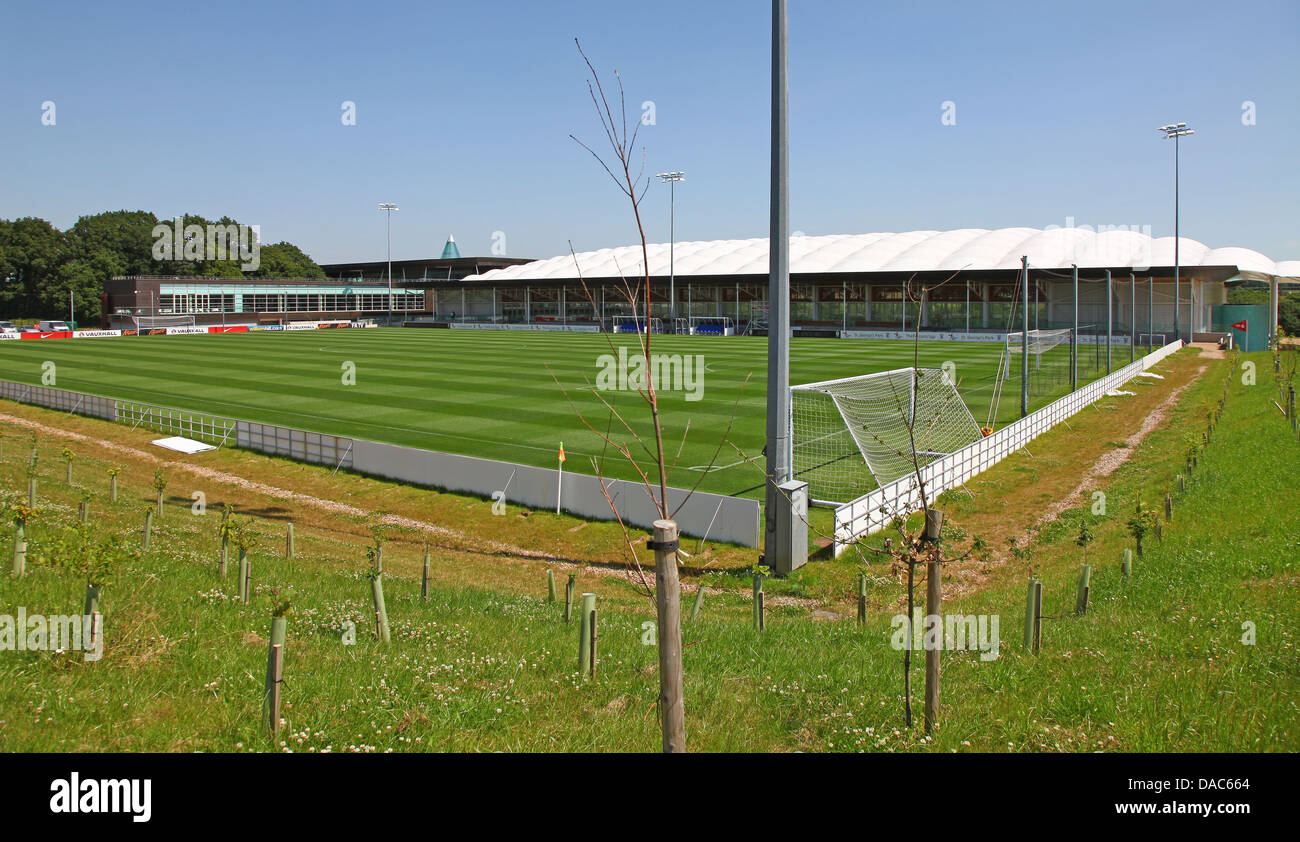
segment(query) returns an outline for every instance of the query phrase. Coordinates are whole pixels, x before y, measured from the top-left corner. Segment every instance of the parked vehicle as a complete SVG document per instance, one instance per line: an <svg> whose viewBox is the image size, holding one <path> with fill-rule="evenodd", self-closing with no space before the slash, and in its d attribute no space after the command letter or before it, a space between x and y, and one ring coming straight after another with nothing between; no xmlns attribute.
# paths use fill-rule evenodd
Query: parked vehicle
<svg viewBox="0 0 1300 842"><path fill-rule="evenodd" d="M42 320L38 329L42 332L71 332L71 327L65 321L59 320Z"/></svg>
<svg viewBox="0 0 1300 842"><path fill-rule="evenodd" d="M27 325L18 329L18 333L22 334L37 333L41 333L40 328L34 325Z"/></svg>
<svg viewBox="0 0 1300 842"><path fill-rule="evenodd" d="M0 333L17 333L19 332L16 326L12 322L6 321L0 321Z"/></svg>

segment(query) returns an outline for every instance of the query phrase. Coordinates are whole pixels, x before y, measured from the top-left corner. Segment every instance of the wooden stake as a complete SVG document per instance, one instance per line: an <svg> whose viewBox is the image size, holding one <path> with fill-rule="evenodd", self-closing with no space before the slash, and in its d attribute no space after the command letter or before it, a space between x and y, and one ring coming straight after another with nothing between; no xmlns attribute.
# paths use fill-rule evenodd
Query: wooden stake
<svg viewBox="0 0 1300 842"><path fill-rule="evenodd" d="M1081 616L1087 613L1091 569L1089 564L1082 564L1080 574L1077 584L1075 614L1077 616Z"/></svg>
<svg viewBox="0 0 1300 842"><path fill-rule="evenodd" d="M88 505L87 501L83 500L79 502L78 513L79 521L83 524L88 523Z"/></svg>
<svg viewBox="0 0 1300 842"><path fill-rule="evenodd" d="M755 631L763 631L762 603L763 585L763 576L758 574L752 574L752 603L753 627Z"/></svg>
<svg viewBox="0 0 1300 842"><path fill-rule="evenodd" d="M37 481L35 477L30 477L28 481L28 504L29 508L34 508L36 504Z"/></svg>
<svg viewBox="0 0 1300 842"><path fill-rule="evenodd" d="M760 591L758 595L757 605L758 609L758 631L762 632L765 631L765 592Z"/></svg>
<svg viewBox="0 0 1300 842"><path fill-rule="evenodd" d="M1131 578L1132 566L1132 558L1133 554L1131 548L1125 548L1121 565L1121 572L1123 577L1126 581Z"/></svg>
<svg viewBox="0 0 1300 842"><path fill-rule="evenodd" d="M1023 647L1027 652L1033 648L1034 634L1035 602L1035 590L1036 580L1031 578L1028 582L1027 589L1023 643Z"/></svg>
<svg viewBox="0 0 1300 842"><path fill-rule="evenodd" d="M595 678L597 670L598 660L598 635L597 610L593 608L590 616L591 628L591 660L590 677Z"/></svg>
<svg viewBox="0 0 1300 842"><path fill-rule="evenodd" d="M221 538L219 557L218 573L220 578L225 579L227 572L228 550L228 536L224 535Z"/></svg>
<svg viewBox="0 0 1300 842"><path fill-rule="evenodd" d="M579 654L579 673L584 677L589 676L592 671L592 634L593 630L592 621L595 611L596 595L592 593L583 593L581 599L580 615Z"/></svg>
<svg viewBox="0 0 1300 842"><path fill-rule="evenodd" d="M294 523L288 523L286 533L286 544L285 553L286 559L292 560L295 556L295 544Z"/></svg>
<svg viewBox="0 0 1300 842"><path fill-rule="evenodd" d="M1173 514L1173 507L1171 495L1166 494L1164 498L1165 518L1166 522L1171 522Z"/></svg>
<svg viewBox="0 0 1300 842"><path fill-rule="evenodd" d="M567 625L571 620L576 578L576 574L569 574L566 585L565 594L564 621Z"/></svg>
<svg viewBox="0 0 1300 842"><path fill-rule="evenodd" d="M547 593L546 602L552 604L557 602L557 596L554 573L553 569L547 569L546 573Z"/></svg>
<svg viewBox="0 0 1300 842"><path fill-rule="evenodd" d="M430 567L431 558L430 553L426 551L423 558L422 572L421 593L421 598L427 600L428 594Z"/></svg>
<svg viewBox="0 0 1300 842"><path fill-rule="evenodd" d="M937 725L940 695L941 644L943 632L941 627L937 634L938 639L935 644L926 648L925 663L926 676L924 722L926 732L930 734ZM931 560L927 564L927 616L935 618L942 618L941 567L937 551L931 550Z"/></svg>
<svg viewBox="0 0 1300 842"><path fill-rule="evenodd" d="M1041 650L1042 630L1042 620L1043 590L1041 581L1035 581L1034 586L1034 600L1033 651L1036 655Z"/></svg>
<svg viewBox="0 0 1300 842"><path fill-rule="evenodd" d="M865 573L860 573L858 577L858 582L857 617L859 625L865 625L867 610Z"/></svg>
<svg viewBox="0 0 1300 842"><path fill-rule="evenodd" d="M110 503L117 503L118 493L117 475L115 474L110 475Z"/></svg>
<svg viewBox="0 0 1300 842"><path fill-rule="evenodd" d="M1183 475L1179 475L1178 478L1179 485L1179 489L1181 494L1186 494L1186 477Z"/></svg>
<svg viewBox="0 0 1300 842"><path fill-rule="evenodd" d="M253 579L252 572L253 566L251 561L246 561L244 565L244 571L245 577L244 581L243 604L250 604L253 588L252 583Z"/></svg>
<svg viewBox="0 0 1300 842"><path fill-rule="evenodd" d="M676 523L670 520L657 520L654 525L657 630L660 684L659 705L662 735L662 749L666 754L686 751L684 719L684 690L680 614L680 590L676 560L678 532Z"/></svg>

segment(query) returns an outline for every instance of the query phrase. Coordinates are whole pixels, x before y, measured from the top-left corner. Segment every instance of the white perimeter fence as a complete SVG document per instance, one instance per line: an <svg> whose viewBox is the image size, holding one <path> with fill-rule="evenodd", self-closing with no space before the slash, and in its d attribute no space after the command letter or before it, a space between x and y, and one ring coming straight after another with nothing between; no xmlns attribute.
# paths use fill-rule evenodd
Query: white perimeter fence
<svg viewBox="0 0 1300 842"><path fill-rule="evenodd" d="M1098 380L1093 382L960 450L939 459L923 467L920 472L930 501L946 490L959 486L1018 450L1042 433L1100 399L1109 391L1119 387L1181 348L1183 344L1179 339ZM912 473L835 509L835 555L839 555L849 542L884 529L896 516L920 508L920 497L917 476Z"/></svg>

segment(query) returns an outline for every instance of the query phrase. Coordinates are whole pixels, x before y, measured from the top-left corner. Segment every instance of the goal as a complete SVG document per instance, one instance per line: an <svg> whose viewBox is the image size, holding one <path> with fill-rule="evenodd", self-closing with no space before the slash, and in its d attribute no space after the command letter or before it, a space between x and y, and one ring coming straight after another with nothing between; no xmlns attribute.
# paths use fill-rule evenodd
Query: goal
<svg viewBox="0 0 1300 842"><path fill-rule="evenodd" d="M1163 348L1166 343L1166 338L1165 334L1146 333L1138 333L1136 345L1141 346L1146 346L1155 349Z"/></svg>
<svg viewBox="0 0 1300 842"><path fill-rule="evenodd" d="M614 333L646 333L646 323L643 317L629 316L619 316L614 318ZM648 322L650 334L659 334L663 333L662 319L658 317L651 317Z"/></svg>
<svg viewBox="0 0 1300 842"><path fill-rule="evenodd" d="M821 504L842 504L895 480L928 463L982 439L981 429L947 374L943 370L903 368L884 372L791 387L792 469L795 478L808 482L812 501ZM915 465L911 442L915 442Z"/></svg>
<svg viewBox="0 0 1300 842"><path fill-rule="evenodd" d="M732 317L720 316L698 316L689 318L689 331L690 335L711 336L731 336L735 334L734 323Z"/></svg>
<svg viewBox="0 0 1300 842"><path fill-rule="evenodd" d="M165 329L171 327L186 327L195 325L195 319L193 315L140 315L131 317L137 329L141 331L159 329Z"/></svg>

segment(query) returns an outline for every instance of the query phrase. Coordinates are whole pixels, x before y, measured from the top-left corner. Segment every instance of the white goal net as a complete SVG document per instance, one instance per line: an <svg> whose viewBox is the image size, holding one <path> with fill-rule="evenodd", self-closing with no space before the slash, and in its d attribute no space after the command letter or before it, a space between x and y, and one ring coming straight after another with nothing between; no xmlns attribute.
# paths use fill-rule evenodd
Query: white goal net
<svg viewBox="0 0 1300 842"><path fill-rule="evenodd" d="M144 330L191 326L195 325L195 319L193 315L143 315L131 317L137 329Z"/></svg>
<svg viewBox="0 0 1300 842"><path fill-rule="evenodd" d="M981 439L983 433L955 387L943 370L908 368L791 387L792 443L792 467L795 478L809 483L810 497L818 503L845 503L912 472L917 464L922 466Z"/></svg>

